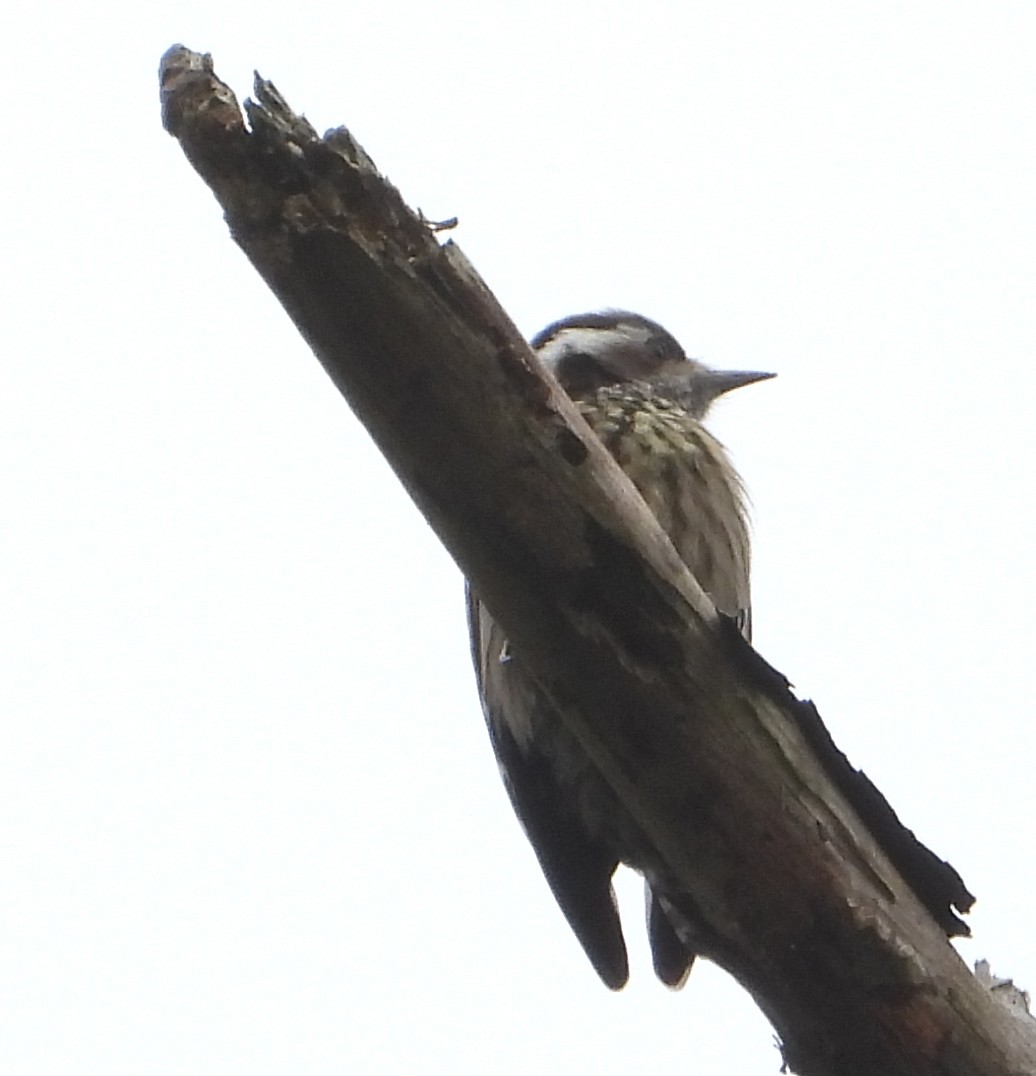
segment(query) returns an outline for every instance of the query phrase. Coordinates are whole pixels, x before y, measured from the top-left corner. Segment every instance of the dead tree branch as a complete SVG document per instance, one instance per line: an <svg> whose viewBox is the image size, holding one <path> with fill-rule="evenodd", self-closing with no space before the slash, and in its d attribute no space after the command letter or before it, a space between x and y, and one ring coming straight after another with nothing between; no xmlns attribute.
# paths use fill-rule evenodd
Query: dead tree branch
<svg viewBox="0 0 1036 1076"><path fill-rule="evenodd" d="M839 754L814 711L721 620L629 482L588 429L455 245L440 243L343 128L322 137L291 111L270 84L258 79L246 122L231 91L213 73L210 59L177 46L162 59L163 121L219 200L234 238L272 289L478 593L495 612L572 729L685 889L696 941L750 991L779 1031L789 1067L806 1076L997 1076L1036 1073L1036 1048L1030 1022L993 1001L947 942L972 900L957 874L905 831L878 791Z"/></svg>

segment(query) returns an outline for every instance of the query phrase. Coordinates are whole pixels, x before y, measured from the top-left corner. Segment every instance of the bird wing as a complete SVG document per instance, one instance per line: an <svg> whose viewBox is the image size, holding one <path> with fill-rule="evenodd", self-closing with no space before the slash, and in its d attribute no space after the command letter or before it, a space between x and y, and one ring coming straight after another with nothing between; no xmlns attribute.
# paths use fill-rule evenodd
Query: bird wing
<svg viewBox="0 0 1036 1076"><path fill-rule="evenodd" d="M628 960L611 879L619 861L613 852L591 834L580 818L571 796L559 782L548 759L536 747L531 736L532 707L549 705L515 656L509 653L502 629L467 586L468 618L473 660L489 734L511 803L526 833L557 902L603 982L611 989L620 989L628 980Z"/></svg>
<svg viewBox="0 0 1036 1076"><path fill-rule="evenodd" d="M504 632L468 587L468 610L473 659L489 731L508 793L558 903L604 983L617 990L628 978L628 961L611 882L619 857L588 829L577 808L573 791L558 780L556 768L542 750L543 737L534 734L534 723L557 722L546 699L509 648ZM585 416L639 490L685 562L722 613L732 618L745 638L750 638L751 626L748 575L748 536L741 485L721 445L695 420L678 409L644 399L632 419L646 415L651 425L636 437L623 437L631 414L624 400L611 410L600 398L582 408ZM648 930L656 974L670 987L683 985L696 954L680 939L648 883Z"/></svg>

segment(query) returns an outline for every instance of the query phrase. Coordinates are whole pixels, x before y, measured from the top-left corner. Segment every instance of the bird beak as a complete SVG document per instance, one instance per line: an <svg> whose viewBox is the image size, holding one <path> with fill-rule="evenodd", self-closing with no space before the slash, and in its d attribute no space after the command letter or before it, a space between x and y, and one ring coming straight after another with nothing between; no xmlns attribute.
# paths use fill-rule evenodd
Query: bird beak
<svg viewBox="0 0 1036 1076"><path fill-rule="evenodd" d="M702 380L709 399L714 399L734 389L754 383L774 378L776 374L768 372L714 370L710 369Z"/></svg>

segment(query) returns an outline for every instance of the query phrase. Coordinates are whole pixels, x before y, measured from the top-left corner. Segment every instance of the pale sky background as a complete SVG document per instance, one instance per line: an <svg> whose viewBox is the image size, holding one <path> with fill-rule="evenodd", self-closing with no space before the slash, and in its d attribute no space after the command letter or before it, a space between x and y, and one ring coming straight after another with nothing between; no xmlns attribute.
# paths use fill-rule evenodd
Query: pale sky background
<svg viewBox="0 0 1036 1076"><path fill-rule="evenodd" d="M712 424L744 473L754 504L756 645L819 707L839 745L876 780L908 826L959 869L979 899L963 953L1036 990L1033 682L1036 510L1033 470L1036 333L1036 3L572 3L136 4L103 1L88 6L24 5L5 25L0 446L0 1070L6 1074L599 1073L684 1070L704 1076L777 1073L771 1030L744 993L716 969L699 965L683 993L670 995L650 974L636 879L621 882L633 981L619 996L602 988L556 907L500 785L470 673L459 574L270 294L229 238L216 203L160 125L155 68L170 43L213 52L218 72L244 97L255 66L321 129L346 123L415 208L462 221L454 236L525 332L588 307L628 306L662 321L693 353L717 365L776 369L780 377L728 400Z"/></svg>

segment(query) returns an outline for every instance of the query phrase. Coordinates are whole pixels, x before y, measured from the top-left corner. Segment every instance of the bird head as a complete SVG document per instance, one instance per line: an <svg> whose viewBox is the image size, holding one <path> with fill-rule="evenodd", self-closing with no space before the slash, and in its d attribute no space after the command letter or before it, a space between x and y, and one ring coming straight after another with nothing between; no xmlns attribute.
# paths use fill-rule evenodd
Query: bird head
<svg viewBox="0 0 1036 1076"><path fill-rule="evenodd" d="M572 316L556 321L534 337L531 345L569 394L576 399L587 398L601 389L626 383L644 384L655 394L675 401L696 418L702 419L715 399L729 390L776 376L765 372L715 370L687 356L675 338L657 323L643 316L623 311L606 311Z"/></svg>

